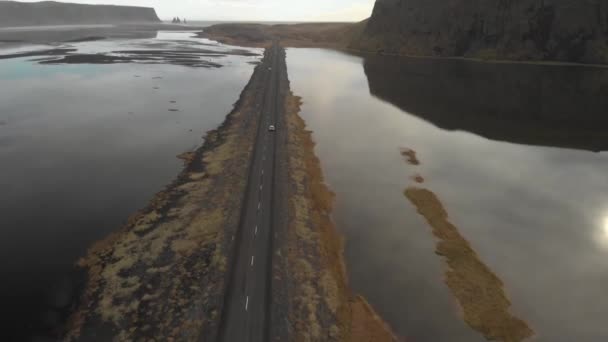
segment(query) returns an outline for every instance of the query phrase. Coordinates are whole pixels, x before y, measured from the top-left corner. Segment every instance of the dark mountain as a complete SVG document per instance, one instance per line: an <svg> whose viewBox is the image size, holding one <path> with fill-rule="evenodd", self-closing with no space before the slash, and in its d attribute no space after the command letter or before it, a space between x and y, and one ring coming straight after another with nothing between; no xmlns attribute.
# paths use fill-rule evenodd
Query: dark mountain
<svg viewBox="0 0 608 342"><path fill-rule="evenodd" d="M101 5L87 5L81 4L63 3L48 1L33 3L24 3L9 1L0 1L0 27L23 26L52 25L100 24L116 24L150 22L161 22L153 8L125 6Z"/></svg>
<svg viewBox="0 0 608 342"><path fill-rule="evenodd" d="M608 60L608 1L603 0L400 0L377 0L372 15L362 36L351 44L353 48L370 51L421 56L462 56L486 59L543 60L607 64Z"/></svg>

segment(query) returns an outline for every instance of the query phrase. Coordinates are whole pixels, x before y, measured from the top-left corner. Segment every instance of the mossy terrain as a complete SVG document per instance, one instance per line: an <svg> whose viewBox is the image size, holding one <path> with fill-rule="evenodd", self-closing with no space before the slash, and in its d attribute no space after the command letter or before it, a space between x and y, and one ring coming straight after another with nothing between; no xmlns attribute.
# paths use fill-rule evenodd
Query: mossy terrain
<svg viewBox="0 0 608 342"><path fill-rule="evenodd" d="M505 341L521 341L534 334L524 321L516 317L508 311L511 304L504 291L502 281L482 262L477 254L463 236L459 234L458 229L447 220L447 213L434 193L426 189L412 187L405 190L405 196L417 207L420 214L424 216L433 229L433 234L439 239L436 249L436 253L444 257L449 267L446 273L446 283L462 307L465 321L473 328L481 333L490 340Z"/></svg>
<svg viewBox="0 0 608 342"><path fill-rule="evenodd" d="M288 139L289 194L289 225L286 246L286 264L290 272L289 283L289 314L293 327L293 341L392 341L397 340L389 328L362 297L353 294L348 285L346 270L343 257L343 239L337 232L331 218L334 195L328 188L324 182L319 160L315 155L311 132L306 130L304 120L298 115L301 102L300 98L290 95L286 98Z"/></svg>
<svg viewBox="0 0 608 342"><path fill-rule="evenodd" d="M174 182L154 197L147 207L136 214L117 232L95 244L79 262L88 277L80 305L71 315L66 340L122 340L213 341L217 338L225 291L230 252L233 248L249 164L259 116L258 106L266 85L258 67L236 106L221 127L208 133L201 148L178 156L187 166ZM342 238L338 235L330 217L334 196L324 183L319 161L315 155L311 132L305 130L304 121L298 116L300 99L289 94L286 98L286 184L288 203L286 237L275 249L282 262L275 265L284 274L287 294L282 302L273 297L273 310L284 305L289 323L279 317L278 329L287 329L290 341L391 341L396 340L388 327L362 297L354 295L348 286L343 257Z"/></svg>
<svg viewBox="0 0 608 342"><path fill-rule="evenodd" d="M210 26L200 33L199 36L219 41L223 43L235 45L257 47L267 47L271 45L274 40L280 40L282 47L311 47L346 48L356 38L362 33L366 22L365 21L358 23L312 23L287 25L283 24L279 25L247 24L221 24Z"/></svg>
<svg viewBox="0 0 608 342"><path fill-rule="evenodd" d="M431 227L434 235L438 239L435 253L445 258L448 268L445 273L445 282L462 308L464 319L472 328L480 332L489 340L512 342L519 342L533 335L532 329L523 320L508 312L511 304L504 290L504 285L498 276L483 262L467 240L460 233L457 227L448 220L448 214L436 194L429 190L418 186L412 186L405 189L404 194L426 220ZM424 182L422 176L416 174L413 179L420 184ZM410 148L402 150L413 151Z"/></svg>
<svg viewBox="0 0 608 342"><path fill-rule="evenodd" d="M473 53L471 56L473 58L479 59L484 61L497 60L499 56L498 50L490 48L484 48L486 49L481 49Z"/></svg>
<svg viewBox="0 0 608 342"><path fill-rule="evenodd" d="M66 340L141 340L186 341L215 340L222 306L229 251L232 247L232 237L237 228L246 179L259 113L254 111L262 79L257 69L235 107L221 127L207 133L203 147L180 156L186 162L186 167L176 180L163 191L157 194L145 209L132 216L120 230L92 246L86 256L78 264L86 270L88 277L80 305L71 317Z"/></svg>

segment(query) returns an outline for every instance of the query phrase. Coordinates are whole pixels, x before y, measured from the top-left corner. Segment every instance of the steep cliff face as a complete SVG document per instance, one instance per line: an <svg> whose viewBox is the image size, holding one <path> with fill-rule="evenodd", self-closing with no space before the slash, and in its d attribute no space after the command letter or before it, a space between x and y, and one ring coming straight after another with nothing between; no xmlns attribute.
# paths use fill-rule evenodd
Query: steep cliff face
<svg viewBox="0 0 608 342"><path fill-rule="evenodd" d="M0 27L44 25L92 24L112 24L142 22L161 22L153 8L122 6L70 4L48 1L36 3L24 3L9 1L0 1Z"/></svg>
<svg viewBox="0 0 608 342"><path fill-rule="evenodd" d="M352 43L352 47L359 49L409 55L442 56L459 56L523 60L547 60L592 63L608 63L608 1L602 0L383 0L377 0L373 13L362 37Z"/></svg>

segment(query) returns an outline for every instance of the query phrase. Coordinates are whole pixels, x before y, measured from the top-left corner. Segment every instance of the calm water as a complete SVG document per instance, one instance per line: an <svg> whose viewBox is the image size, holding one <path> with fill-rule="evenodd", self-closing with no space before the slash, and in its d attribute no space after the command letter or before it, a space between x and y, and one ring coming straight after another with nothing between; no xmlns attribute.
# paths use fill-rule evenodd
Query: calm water
<svg viewBox="0 0 608 342"><path fill-rule="evenodd" d="M175 156L201 145L204 132L217 127L223 120L251 75L256 57L225 56L210 59L225 66L221 68L193 68L166 64L56 65L40 65L24 59L0 59L0 258L2 317L13 317L0 334L9 334L1 340L26 340L25 331L31 336L44 333L58 323L74 292L74 277L72 266L92 242L115 230L136 210L143 207L155 192L160 190L178 174L182 164ZM160 33L155 38L70 44L80 52L95 53L127 48L134 49L192 47L189 33Z"/></svg>
<svg viewBox="0 0 608 342"><path fill-rule="evenodd" d="M603 341L608 339L608 298L605 294L608 275L608 155L591 151L608 150L608 132L605 128L608 93L608 69L575 67L477 63L455 60L402 59L387 57L357 57L318 49L289 49L288 68L294 94L304 97L303 115L318 144L316 148L329 184L337 195L334 217L346 240L346 254L351 281L355 289L364 294L398 334L414 341L475 341L483 338L461 321L458 306L443 282L443 261L434 253L435 242L430 229L401 192L415 183L409 178L419 172L426 180L423 186L435 192L444 204L451 220L470 242L481 258L504 281L507 293L513 302L512 312L527 321L537 333L533 341ZM418 151L421 166L407 165L399 154L400 146Z"/></svg>

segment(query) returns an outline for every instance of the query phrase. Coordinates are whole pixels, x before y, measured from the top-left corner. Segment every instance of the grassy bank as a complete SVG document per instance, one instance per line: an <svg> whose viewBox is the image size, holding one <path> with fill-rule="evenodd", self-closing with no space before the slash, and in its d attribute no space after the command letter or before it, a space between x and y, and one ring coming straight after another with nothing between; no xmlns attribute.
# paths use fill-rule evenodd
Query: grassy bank
<svg viewBox="0 0 608 342"><path fill-rule="evenodd" d="M608 65L602 64L583 63L534 59L512 58L510 59L500 55L493 49L484 49L468 55L460 56L440 56L408 50L393 52L388 52L376 46L381 43L368 39L364 45L362 42L368 19L357 23L318 23L269 25L261 24L220 24L207 27L198 36L218 41L225 44L249 47L269 47L273 40L279 40L283 47L318 48L327 48L348 51L358 54L380 54L388 56L396 56L412 58L466 60L484 63L529 64L540 65L608 67Z"/></svg>
<svg viewBox="0 0 608 342"><path fill-rule="evenodd" d="M195 151L179 155L186 167L176 180L152 199L147 207L131 217L119 231L93 245L79 264L87 273L87 280L81 302L70 318L67 340L127 340L214 341L217 337L229 265L246 185L248 169L256 134L260 108L267 84L262 72L268 68L258 66L239 101L222 126L206 135L204 145ZM342 252L342 241L331 220L333 195L325 184L310 132L299 115L300 99L289 94L285 102L286 150L284 161L286 167L284 187L287 195L285 239L275 246L282 262L277 265L285 276L286 294L282 299L272 298L274 307L285 308L288 323L280 317L277 323L291 341L391 341L395 339L389 329L363 298L352 293L348 285ZM288 82L281 91L288 91Z"/></svg>
<svg viewBox="0 0 608 342"><path fill-rule="evenodd" d="M355 37L361 34L365 26L365 22L359 23L313 23L286 25L242 24L221 24L215 25L205 28L203 32L199 33L200 37L212 39L226 44L253 47L269 47L273 40L280 40L282 47L319 47L345 49Z"/></svg>
<svg viewBox="0 0 608 342"><path fill-rule="evenodd" d="M457 227L448 220L448 214L437 195L428 189L417 186L407 188L403 193L426 220L432 229L433 234L437 238L436 253L443 257L448 267L445 273L445 282L460 305L463 311L464 319L469 326L483 334L489 340L512 342L519 342L533 335L533 331L526 322L509 312L511 304L504 290L504 284L496 274L483 262L467 240L460 233ZM410 149L402 149L401 154L408 157L415 156L415 152ZM418 174L413 174L413 180L420 184L424 182L424 178ZM419 165L418 158L414 164L410 159L409 163L414 166ZM410 152L404 155L404 151Z"/></svg>
<svg viewBox="0 0 608 342"><path fill-rule="evenodd" d="M337 232L331 217L334 195L325 184L319 160L314 153L314 144L310 131L306 130L304 121L299 115L301 100L290 93L286 99L286 117L288 133L289 203L289 223L288 234L285 244L287 264L291 273L289 279L289 314L293 327L294 341L392 341L396 339L388 327L361 296L354 295L348 285L346 269L344 262L342 238Z"/></svg>
<svg viewBox="0 0 608 342"><path fill-rule="evenodd" d="M181 155L187 166L174 182L154 197L146 208L132 216L120 230L92 246L87 255L78 262L87 272L88 278L80 306L71 316L67 340L175 340L186 341L215 340L222 303L228 252L232 247L232 236L237 228L250 157L257 127L255 119L259 113L249 109L254 108L263 80L258 67L233 110L219 128L207 133L203 146L192 153Z"/></svg>
<svg viewBox="0 0 608 342"><path fill-rule="evenodd" d="M446 283L462 307L465 321L473 328L481 333L489 340L516 342L531 336L533 332L524 321L516 317L508 311L511 304L504 291L502 281L482 261L465 238L459 234L458 229L447 220L447 214L440 201L434 193L426 189L412 187L405 190L405 195L417 208L419 213L424 216L433 229L433 234L439 239L436 249L436 253L444 257L449 268L446 272Z"/></svg>

